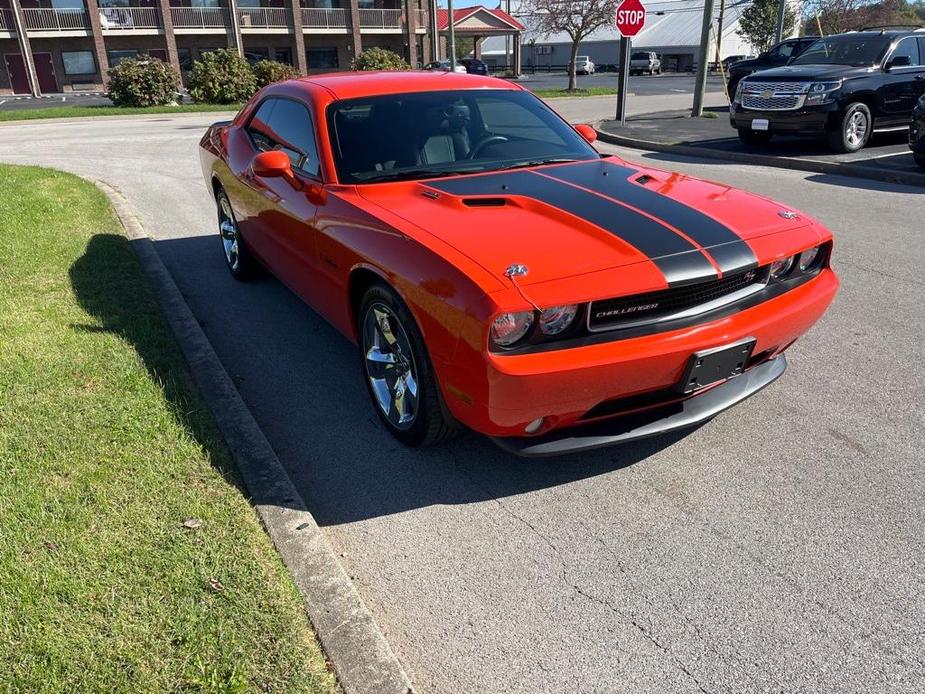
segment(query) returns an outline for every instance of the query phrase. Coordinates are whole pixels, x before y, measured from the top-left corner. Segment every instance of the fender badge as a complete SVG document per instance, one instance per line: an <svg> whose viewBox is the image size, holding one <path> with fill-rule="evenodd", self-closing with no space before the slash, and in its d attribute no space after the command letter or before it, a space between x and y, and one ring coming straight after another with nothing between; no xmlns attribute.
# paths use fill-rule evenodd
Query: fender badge
<svg viewBox="0 0 925 694"><path fill-rule="evenodd" d="M509 278L521 276L526 276L528 273L528 269L526 265L520 264L512 264L505 270L504 275Z"/></svg>
<svg viewBox="0 0 925 694"><path fill-rule="evenodd" d="M799 219L799 215L795 212L791 211L779 211L778 214L782 218L790 220L795 219Z"/></svg>

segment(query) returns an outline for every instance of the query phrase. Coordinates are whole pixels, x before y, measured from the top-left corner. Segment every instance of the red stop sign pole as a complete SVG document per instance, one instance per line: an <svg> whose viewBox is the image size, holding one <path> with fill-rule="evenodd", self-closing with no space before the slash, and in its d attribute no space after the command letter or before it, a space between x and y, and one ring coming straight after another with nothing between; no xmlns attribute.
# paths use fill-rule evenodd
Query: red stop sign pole
<svg viewBox="0 0 925 694"><path fill-rule="evenodd" d="M641 0L623 0L617 8L615 15L615 25L621 35L620 50L620 66L616 118L621 126L625 126L626 116L626 93L628 85L630 56L631 56L631 38L641 31L645 23L646 11Z"/></svg>

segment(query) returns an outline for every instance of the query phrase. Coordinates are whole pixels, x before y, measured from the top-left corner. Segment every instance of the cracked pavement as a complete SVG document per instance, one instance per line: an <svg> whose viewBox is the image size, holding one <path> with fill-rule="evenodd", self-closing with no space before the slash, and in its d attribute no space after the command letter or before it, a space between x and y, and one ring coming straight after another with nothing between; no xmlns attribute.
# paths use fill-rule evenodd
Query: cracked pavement
<svg viewBox="0 0 925 694"><path fill-rule="evenodd" d="M475 434L428 452L405 451L380 428L360 379L355 349L273 279L240 286L225 271L210 201L200 176L195 146L209 115L0 127L0 160L53 166L107 181L130 199L218 353L420 693L696 692L915 693L925 692L925 315L921 267L925 252L921 221L925 200L922 190L827 176L628 151L626 158L724 181L780 200L819 218L836 232L835 263L844 285L830 313L790 351L790 370L773 386L693 432L567 458L526 461L509 457Z"/></svg>

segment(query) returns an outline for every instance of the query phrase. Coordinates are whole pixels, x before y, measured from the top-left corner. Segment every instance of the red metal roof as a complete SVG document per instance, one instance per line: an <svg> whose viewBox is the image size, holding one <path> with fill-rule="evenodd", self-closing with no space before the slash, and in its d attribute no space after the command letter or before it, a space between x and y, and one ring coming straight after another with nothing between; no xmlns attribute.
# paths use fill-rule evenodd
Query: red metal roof
<svg viewBox="0 0 925 694"><path fill-rule="evenodd" d="M494 9L479 5L470 7L454 9L454 27L477 12L482 11L489 13L507 24L513 29L522 31L526 27L516 19L504 11L499 8ZM437 22L439 31L444 31L449 28L448 17L448 11L445 9L437 9Z"/></svg>

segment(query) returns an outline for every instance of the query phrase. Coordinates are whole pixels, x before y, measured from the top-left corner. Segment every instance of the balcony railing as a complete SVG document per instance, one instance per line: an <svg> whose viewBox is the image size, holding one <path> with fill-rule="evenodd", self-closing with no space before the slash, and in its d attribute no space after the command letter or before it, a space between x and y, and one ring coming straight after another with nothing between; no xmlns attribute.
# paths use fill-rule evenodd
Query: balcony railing
<svg viewBox="0 0 925 694"><path fill-rule="evenodd" d="M0 8L0 31L6 32L10 32L14 31L13 26L13 22L12 11L4 8Z"/></svg>
<svg viewBox="0 0 925 694"><path fill-rule="evenodd" d="M401 9L359 9L360 28L401 28Z"/></svg>
<svg viewBox="0 0 925 694"><path fill-rule="evenodd" d="M171 7L171 15L174 27L181 28L224 29L227 25L227 14L225 8L215 7Z"/></svg>
<svg viewBox="0 0 925 694"><path fill-rule="evenodd" d="M23 8L26 29L34 31L60 31L83 30L88 28L87 18L85 10L81 8L56 9L52 8Z"/></svg>
<svg viewBox="0 0 925 694"><path fill-rule="evenodd" d="M416 10L417 16L417 29L425 28L429 28L429 22L427 10L420 9Z"/></svg>
<svg viewBox="0 0 925 694"><path fill-rule="evenodd" d="M303 27L310 28L344 28L347 26L345 8L302 8L302 21Z"/></svg>
<svg viewBox="0 0 925 694"><path fill-rule="evenodd" d="M227 23L226 9L218 7L171 7L171 14L172 22L175 28L216 29L224 29Z"/></svg>
<svg viewBox="0 0 925 694"><path fill-rule="evenodd" d="M99 11L101 26L102 30L124 30L157 29L161 27L160 17L157 8L151 7L101 7Z"/></svg>
<svg viewBox="0 0 925 694"><path fill-rule="evenodd" d="M285 28L289 27L289 13L287 9L283 8L239 8L238 13L241 29L254 28Z"/></svg>

